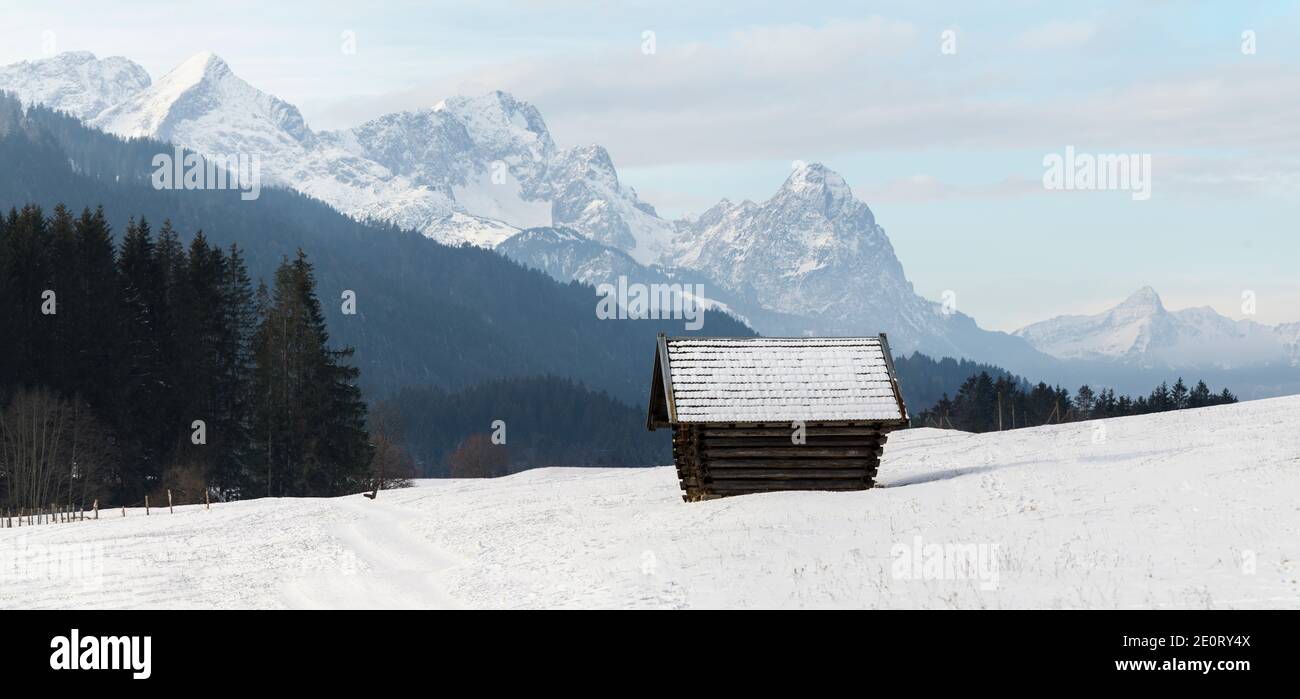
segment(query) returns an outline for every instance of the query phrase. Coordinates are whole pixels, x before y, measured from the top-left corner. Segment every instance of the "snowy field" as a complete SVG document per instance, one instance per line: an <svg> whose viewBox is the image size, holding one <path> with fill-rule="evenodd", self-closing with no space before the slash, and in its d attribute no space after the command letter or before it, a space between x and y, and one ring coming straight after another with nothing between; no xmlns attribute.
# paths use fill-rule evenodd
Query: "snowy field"
<svg viewBox="0 0 1300 699"><path fill-rule="evenodd" d="M496 480L425 481L407 490L384 492L373 502L358 495L334 499L272 499L155 511L105 511L99 521L0 530L0 608L58 607L243 608L571 607L1236 608L1300 608L1300 396L1198 410L980 435L920 429L896 434L886 447L878 489L855 493L778 493L683 504L671 467L636 470L543 469Z"/></svg>

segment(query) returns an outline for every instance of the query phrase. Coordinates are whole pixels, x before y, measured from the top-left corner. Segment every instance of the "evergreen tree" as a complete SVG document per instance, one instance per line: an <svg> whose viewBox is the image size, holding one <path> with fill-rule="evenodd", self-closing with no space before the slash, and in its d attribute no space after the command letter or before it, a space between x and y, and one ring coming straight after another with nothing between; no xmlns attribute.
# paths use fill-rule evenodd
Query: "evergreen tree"
<svg viewBox="0 0 1300 699"><path fill-rule="evenodd" d="M1197 383L1195 388L1190 392L1188 400L1188 406L1192 408L1197 408L1211 405L1214 397L1205 382L1202 380Z"/></svg>
<svg viewBox="0 0 1300 699"><path fill-rule="evenodd" d="M1093 391L1089 385L1085 384L1077 390L1075 405L1079 418L1086 419L1091 416L1096 405L1096 398Z"/></svg>
<svg viewBox="0 0 1300 699"><path fill-rule="evenodd" d="M1171 409L1176 410L1188 408L1189 392L1182 378L1183 377L1179 377L1170 392L1170 401Z"/></svg>
<svg viewBox="0 0 1300 699"><path fill-rule="evenodd" d="M217 368L214 412L217 430L222 437L223 449L219 451L217 461L212 464L212 485L222 497L238 497L246 479L245 472L249 466L252 423L253 339L258 320L254 294L241 251L233 243L224 265L220 282L220 326L216 356Z"/></svg>
<svg viewBox="0 0 1300 699"><path fill-rule="evenodd" d="M45 318L45 333L48 343L44 350L43 363L39 371L45 385L64 395L70 395L77 391L76 376L77 361L76 349L80 340L78 327L81 322L75 291L80 271L77 264L77 235L74 219L63 204L57 204L47 223L48 240L44 244L47 250L49 288L41 293L53 293L49 300L53 313Z"/></svg>
<svg viewBox="0 0 1300 699"><path fill-rule="evenodd" d="M310 264L301 249L293 261L284 260L276 272L274 289L268 298L262 293L263 317L253 345L257 366L254 390L259 403L256 452L264 459L265 477L254 486L269 495L336 495L364 487L371 454L365 427L366 408L356 383L358 370L343 363L353 354L351 349L331 350Z"/></svg>
<svg viewBox="0 0 1300 699"><path fill-rule="evenodd" d="M100 207L93 214L85 208L76 223L77 246L75 283L67 310L73 319L77 362L74 383L89 405L101 410L112 404L120 376L115 359L115 348L121 343L119 321L119 293L115 262L115 253L111 230ZM110 426L115 423L102 411L101 418Z"/></svg>
<svg viewBox="0 0 1300 699"><path fill-rule="evenodd" d="M118 412L121 432L137 437L125 446L122 460L123 470L117 477L122 499L133 503L142 499L146 492L160 479L162 471L161 459L166 445L175 441L166 428L170 417L159 409L164 405L167 377L163 370L163 359L158 332L163 294L162 276L148 223L143 219L138 223L130 222L127 227L118 260L122 337L118 359L120 375Z"/></svg>
<svg viewBox="0 0 1300 699"><path fill-rule="evenodd" d="M12 340L5 349L3 361L5 384L36 387L39 377L50 375L56 316L42 314L43 294L53 286L52 253L45 220L40 207L24 206L21 211L11 210L5 225L3 248L0 252L0 301L3 305L4 334L11 336Z"/></svg>

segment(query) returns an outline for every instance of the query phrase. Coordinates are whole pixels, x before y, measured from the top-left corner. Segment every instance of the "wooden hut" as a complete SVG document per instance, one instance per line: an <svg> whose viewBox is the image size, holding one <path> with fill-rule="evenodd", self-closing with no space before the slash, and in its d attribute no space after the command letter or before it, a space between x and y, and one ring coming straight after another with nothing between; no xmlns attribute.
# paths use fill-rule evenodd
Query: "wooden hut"
<svg viewBox="0 0 1300 699"><path fill-rule="evenodd" d="M757 492L785 490L858 490L872 487L887 433L906 425L908 420L886 336L846 338L668 338L660 333L655 356L647 425L650 430L669 427L673 430L673 454L686 501Z"/></svg>

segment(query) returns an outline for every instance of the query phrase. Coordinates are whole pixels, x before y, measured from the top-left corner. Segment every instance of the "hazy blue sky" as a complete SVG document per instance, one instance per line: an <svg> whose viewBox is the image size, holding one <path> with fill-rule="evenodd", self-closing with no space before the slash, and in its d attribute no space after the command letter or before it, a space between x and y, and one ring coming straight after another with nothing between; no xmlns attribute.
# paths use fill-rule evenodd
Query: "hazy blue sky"
<svg viewBox="0 0 1300 699"><path fill-rule="evenodd" d="M779 186L794 160L819 161L842 173L886 229L918 291L932 298L955 290L959 307L987 327L1008 329L1058 313L1098 311L1150 283L1172 308L1203 304L1240 318L1242 291L1256 291L1261 322L1300 321L1300 14L1295 3L1028 3L898 3L507 2L115 3L11 2L0 2L0 63L38 58L49 48L128 56L157 78L197 50L214 50L249 82L300 106L313 128L340 128L389 111L426 106L449 94L505 89L539 106L560 146L597 142L608 147L623 178L666 215L698 213L720 199L765 199ZM1043 158L1069 146L1088 153L1151 154L1151 199L1135 202L1128 192L1045 191ZM956 32L956 54L941 51L946 30ZM1243 32L1255 32L1255 53L1243 53ZM646 31L654 32L654 53L644 52ZM344 51L347 31L355 40L355 52Z"/></svg>

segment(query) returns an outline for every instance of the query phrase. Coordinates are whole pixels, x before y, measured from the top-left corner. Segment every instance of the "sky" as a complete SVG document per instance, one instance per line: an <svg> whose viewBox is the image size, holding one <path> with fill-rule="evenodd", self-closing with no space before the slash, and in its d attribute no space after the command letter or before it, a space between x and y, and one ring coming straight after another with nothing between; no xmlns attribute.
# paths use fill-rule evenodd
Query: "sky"
<svg viewBox="0 0 1300 699"><path fill-rule="evenodd" d="M1207 305L1226 315L1269 323L1300 322L1300 5L1295 2L1148 3L682 2L369 2L77 3L0 1L0 65L73 49L127 56L158 77L198 50L216 51L245 80L296 105L315 129L344 128L391 111L428 107L447 96L503 89L538 106L560 147L599 143L608 149L623 180L667 217L698 214L721 199L761 201L771 196L797 162L821 162L842 175L883 225L918 293L937 300L947 292L984 327L1008 330L1058 314L1099 312L1149 284L1171 309ZM1050 158L1068 150L1087 156L1132 155L1149 159L1149 198L1129 190L1049 189L1043 182Z"/></svg>

